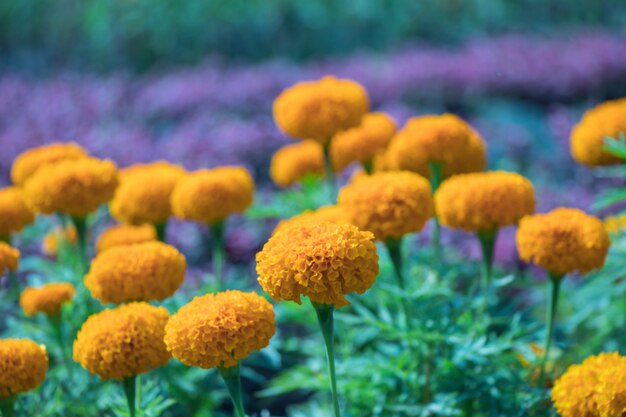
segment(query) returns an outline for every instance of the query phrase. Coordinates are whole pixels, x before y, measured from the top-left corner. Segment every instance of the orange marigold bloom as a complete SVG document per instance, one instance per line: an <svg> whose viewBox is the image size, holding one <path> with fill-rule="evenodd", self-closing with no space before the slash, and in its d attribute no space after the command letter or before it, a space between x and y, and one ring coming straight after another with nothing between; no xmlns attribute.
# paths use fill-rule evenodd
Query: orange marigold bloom
<svg viewBox="0 0 626 417"><path fill-rule="evenodd" d="M42 242L42 250L45 255L50 256L55 256L58 254L59 248L62 243L68 243L72 244L76 243L78 237L76 229L73 225L71 225L64 228L59 228L52 231L45 235Z"/></svg>
<svg viewBox="0 0 626 417"><path fill-rule="evenodd" d="M603 223L608 233L623 233L626 228L626 214L620 214L622 215L609 216L603 219Z"/></svg>
<svg viewBox="0 0 626 417"><path fill-rule="evenodd" d="M361 294L371 287L379 273L378 256L372 233L360 230L353 225L324 222L317 223L304 223L287 228L272 236L257 255L257 271L259 283L265 291L277 301L283 299L301 303L301 296L307 296L314 302L324 304L332 304L339 308L349 304L344 295L354 292Z"/></svg>
<svg viewBox="0 0 626 417"><path fill-rule="evenodd" d="M143 243L157 240L157 235L155 227L150 224L136 226L123 224L119 225L113 226L105 230L98 238L96 245L96 253L99 254L111 248L121 246Z"/></svg>
<svg viewBox="0 0 626 417"><path fill-rule="evenodd" d="M83 324L74 342L73 351L74 360L79 363L92 374L98 374L103 380L112 379L120 380L142 374L167 364L171 357L164 344L165 328L169 315L165 308L152 306L146 303L136 302L103 311L90 316Z"/></svg>
<svg viewBox="0 0 626 417"><path fill-rule="evenodd" d="M75 289L73 285L69 283L58 282L60 283L51 283L44 285L40 288L28 287L22 292L19 300L20 305L27 316L32 316L39 312L45 313L46 315L53 316L57 314L61 311L62 305L72 300L75 293Z"/></svg>
<svg viewBox="0 0 626 417"><path fill-rule="evenodd" d="M276 151L272 157L270 167L270 176L276 185L283 187L288 187L298 182L303 178L308 175L316 176L320 177L324 175L324 155L322 146L316 142L311 140L307 140L302 142L284 146Z"/></svg>
<svg viewBox="0 0 626 417"><path fill-rule="evenodd" d="M8 270L16 273L18 267L20 256L20 252L15 248L4 242L0 242L0 276L4 274Z"/></svg>
<svg viewBox="0 0 626 417"><path fill-rule="evenodd" d="M435 202L436 212L442 225L456 229L462 229L469 232L486 232L494 229L517 224L522 217L533 213L535 209L535 200L534 187L529 180L519 174L500 171L464 174L455 176L443 182L435 194Z"/></svg>
<svg viewBox="0 0 626 417"><path fill-rule="evenodd" d="M29 149L17 156L13 164L11 171L11 177L14 184L21 186L39 169L45 165L65 160L79 159L87 156L87 152L81 147L74 143L55 143Z"/></svg>
<svg viewBox="0 0 626 417"><path fill-rule="evenodd" d="M172 356L189 366L204 368L235 366L238 361L267 346L275 331L276 323L272 305L262 297L255 293L231 290L223 292L196 297L171 317L166 326L165 343Z"/></svg>
<svg viewBox="0 0 626 417"><path fill-rule="evenodd" d="M219 167L209 170L205 169L194 172L179 181L172 194L171 201L174 214L183 219L192 220L209 224L213 224L225 219L232 214L244 212L252 203L254 194L254 181L248 171L241 167Z"/></svg>
<svg viewBox="0 0 626 417"><path fill-rule="evenodd" d="M113 217L122 222L135 225L147 223L152 224L164 224L172 214L170 199L173 190L177 183L186 173L183 168L163 161L146 164L139 164L120 171L120 183L110 204L110 210Z"/></svg>
<svg viewBox="0 0 626 417"><path fill-rule="evenodd" d="M562 275L574 272L586 273L603 266L610 244L608 233L599 219L580 210L571 208L558 208L548 213L524 217L520 223L516 238L518 251L521 259L527 262L531 262L547 270L556 275Z"/></svg>
<svg viewBox="0 0 626 417"><path fill-rule="evenodd" d="M32 341L27 339L0 339L0 399L7 398L36 388L44 381L48 367L48 357L45 346L39 345Z"/></svg>
<svg viewBox="0 0 626 417"><path fill-rule="evenodd" d="M59 212L69 214L73 216L82 217L96 210L100 204L106 203L112 198L118 183L117 168L112 161L84 157L79 159L62 161L46 165L37 170L23 186L24 196L28 205L37 212L48 214Z"/></svg>
<svg viewBox="0 0 626 417"><path fill-rule="evenodd" d="M22 195L21 190L17 187L8 187L0 190L0 238L7 239L12 234L21 231L26 225L30 224L34 221L35 216L31 209L26 204Z"/></svg>
<svg viewBox="0 0 626 417"><path fill-rule="evenodd" d="M369 111L369 99L366 91L361 85L351 80L335 78L331 76L327 76L318 81L300 82L285 90L274 100L273 111L275 121L279 128L292 137L300 139L313 139L324 144L338 132L359 125L361 118Z"/></svg>
<svg viewBox="0 0 626 417"><path fill-rule="evenodd" d="M621 417L626 415L626 357L620 356L619 360L611 366L606 366L600 370L596 390L595 399L600 417Z"/></svg>
<svg viewBox="0 0 626 417"><path fill-rule="evenodd" d="M350 224L352 221L352 215L345 209L336 205L327 206L321 207L313 211L306 211L289 219L281 220L272 233L274 234L289 227L303 223L322 222L324 221L334 223L346 223Z"/></svg>
<svg viewBox="0 0 626 417"><path fill-rule="evenodd" d="M574 128L571 135L571 152L574 159L582 164L590 166L598 166L622 163L621 159L608 153L603 149L605 138L609 137L617 139L621 133L626 135L626 98L616 100L608 101L601 104L596 107L589 110L585 113L581 120Z"/></svg>
<svg viewBox="0 0 626 417"><path fill-rule="evenodd" d="M370 176L357 176L352 182L341 189L338 198L339 206L345 208L351 215L352 221L359 229L371 231L375 235L377 240L384 241L389 237L398 238L409 233L420 231L428 220L434 216L434 208L430 183L423 177L411 172L385 172L374 174Z"/></svg>
<svg viewBox="0 0 626 417"><path fill-rule="evenodd" d="M115 247L101 253L92 261L90 270L85 279L85 284L93 296L103 303L122 303L132 301L142 301L163 300L173 295L183 282L186 268L186 261L183 255L174 247L160 242L149 242Z"/></svg>

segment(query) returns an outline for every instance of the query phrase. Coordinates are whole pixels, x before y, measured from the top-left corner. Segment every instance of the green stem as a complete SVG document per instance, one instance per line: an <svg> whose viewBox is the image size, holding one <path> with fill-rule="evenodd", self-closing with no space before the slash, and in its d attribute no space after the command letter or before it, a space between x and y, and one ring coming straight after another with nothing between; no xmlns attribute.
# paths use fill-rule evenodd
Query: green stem
<svg viewBox="0 0 626 417"><path fill-rule="evenodd" d="M550 282L549 287L549 294L547 300L546 320L547 326L546 337L544 347L544 353L541 364L541 370L539 380L541 384L544 380L547 362L549 358L552 343L555 319L556 316L560 286L563 276L549 273L549 278Z"/></svg>
<svg viewBox="0 0 626 417"><path fill-rule="evenodd" d="M9 281L10 287L10 295L11 293L13 298L19 298L20 294L20 287L16 272L13 271L9 269L7 269L7 276ZM0 277L1 275L1 270L0 272Z"/></svg>
<svg viewBox="0 0 626 417"><path fill-rule="evenodd" d="M228 390L234 407L236 417L245 417L245 413L243 405L240 372L240 365L238 362L235 366L226 368L227 367L218 367L218 370Z"/></svg>
<svg viewBox="0 0 626 417"><path fill-rule="evenodd" d="M363 161L362 165L365 171L368 175L372 175L373 171L373 162L372 160L368 160L364 162Z"/></svg>
<svg viewBox="0 0 626 417"><path fill-rule="evenodd" d="M53 328L60 349L62 361L68 373L68 377L71 378L72 376L71 359L71 352L68 352L66 347L65 338L63 333L62 316L61 310L56 314L47 316L50 323Z"/></svg>
<svg viewBox="0 0 626 417"><path fill-rule="evenodd" d="M498 228L495 228L489 231L481 231L477 233L478 238L480 242L482 253L482 283L484 294L488 301L491 295L492 266L493 268L494 251L498 233Z"/></svg>
<svg viewBox="0 0 626 417"><path fill-rule="evenodd" d="M430 180L432 192L433 196L443 180L443 163L439 162L429 162L430 174ZM436 255L439 260L441 256L441 226L438 218L435 213L434 220L434 227L432 233L431 243Z"/></svg>
<svg viewBox="0 0 626 417"><path fill-rule="evenodd" d="M167 221L163 223L154 225L156 232L157 236L157 240L161 242L166 242L166 233Z"/></svg>
<svg viewBox="0 0 626 417"><path fill-rule="evenodd" d="M87 247L87 226L85 217L80 217L72 216L71 218L77 232L77 249L79 261L79 266L81 274L86 272L88 268Z"/></svg>
<svg viewBox="0 0 626 417"><path fill-rule="evenodd" d="M210 228L212 240L212 253L213 273L215 278L218 283L222 281L223 269L225 256L224 241L224 221L222 220L210 225Z"/></svg>
<svg viewBox="0 0 626 417"><path fill-rule="evenodd" d="M330 138L326 144L323 148L324 154L325 172L326 180L329 186L330 198L330 202L331 204L335 203L337 197L336 182L334 171L330 154Z"/></svg>
<svg viewBox="0 0 626 417"><path fill-rule="evenodd" d="M126 397L130 413L130 417L135 417L136 413L136 401L137 381L135 376L131 377L123 379L123 387Z"/></svg>
<svg viewBox="0 0 626 417"><path fill-rule="evenodd" d="M326 352L329 374L331 385L331 391L333 404L334 414L335 417L341 417L339 406L337 390L335 364L334 341L334 321L333 317L334 309L334 305L322 304L312 302L312 304L315 309L317 315L318 321L324 340Z"/></svg>
<svg viewBox="0 0 626 417"><path fill-rule="evenodd" d="M0 398L0 413L2 417L15 417L15 405L16 399L15 395L10 397L4 398Z"/></svg>
<svg viewBox="0 0 626 417"><path fill-rule="evenodd" d="M401 250L402 242L402 238L395 238L389 237L384 243L387 249L394 268L395 275L398 286L403 290L405 289L405 281L403 271L403 262Z"/></svg>

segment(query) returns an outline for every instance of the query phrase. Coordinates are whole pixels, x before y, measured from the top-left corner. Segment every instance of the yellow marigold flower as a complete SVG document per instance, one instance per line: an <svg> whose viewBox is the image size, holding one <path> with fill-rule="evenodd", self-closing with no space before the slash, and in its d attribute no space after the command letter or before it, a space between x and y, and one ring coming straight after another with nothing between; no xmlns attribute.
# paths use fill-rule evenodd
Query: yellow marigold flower
<svg viewBox="0 0 626 417"><path fill-rule="evenodd" d="M333 165L335 171L342 171L349 165L355 162L359 162L363 164L367 164L372 162L375 156L385 151L389 143L396 132L396 125L392 118L384 113L370 113L363 117L360 125L351 129L339 133L334 136L330 145L330 154Z"/></svg>
<svg viewBox="0 0 626 417"><path fill-rule="evenodd" d="M167 364L171 357L164 344L165 328L169 315L165 308L152 306L146 303L137 302L102 311L89 317L83 324L74 341L73 352L73 359L93 374L98 374L103 380L112 379L120 380L145 373Z"/></svg>
<svg viewBox="0 0 626 417"><path fill-rule="evenodd" d="M165 343L172 356L186 365L204 368L221 367L232 367L255 351L261 350L268 345L271 338L274 334L276 325L274 312L271 304L256 293L230 290L223 292L196 297L171 317L166 326Z"/></svg>
<svg viewBox="0 0 626 417"><path fill-rule="evenodd" d="M366 91L361 85L351 80L335 78L331 76L327 76L318 81L300 82L283 91L274 102L273 111L276 124L289 136L300 139L313 139L324 144L338 132L357 126L369 109L369 99Z"/></svg>
<svg viewBox="0 0 626 417"><path fill-rule="evenodd" d="M183 255L174 247L164 243L155 241L130 245L113 247L101 253L92 261L90 270L85 279L85 284L93 296L103 303L122 303L132 301L142 301L163 300L174 294L184 280L186 267L186 261Z"/></svg>
<svg viewBox="0 0 626 417"><path fill-rule="evenodd" d="M76 229L73 225L71 225L64 228L60 228L52 231L44 236L42 243L42 250L45 255L50 256L56 256L60 247L61 243L66 242L72 244L76 243L78 237Z"/></svg>
<svg viewBox="0 0 626 417"><path fill-rule="evenodd" d="M186 173L182 167L162 161L149 164L139 164L126 169L120 172L120 183L110 204L110 209L112 216L121 222L136 225L145 224L164 224L172 214L170 200L172 192L177 183Z"/></svg>
<svg viewBox="0 0 626 417"><path fill-rule="evenodd" d="M456 229L462 229L469 232L486 232L494 229L517 224L521 218L534 212L535 208L535 197L533 185L529 180L519 174L500 171L464 174L455 176L443 182L435 194L435 202L436 212L442 225Z"/></svg>
<svg viewBox="0 0 626 417"><path fill-rule="evenodd" d="M73 216L82 217L97 209L100 204L108 202L112 198L118 183L117 169L114 163L110 161L84 157L79 159L62 161L44 166L37 170L23 186L24 196L28 205L37 212L48 214L59 212L69 214Z"/></svg>
<svg viewBox="0 0 626 417"><path fill-rule="evenodd" d="M0 339L0 399L10 397L36 388L44 381L48 367L48 357L45 346L39 345L32 341L27 339Z"/></svg>
<svg viewBox="0 0 626 417"><path fill-rule="evenodd" d="M246 169L239 167L219 167L209 170L205 169L194 172L179 181L172 194L171 201L174 214L183 219L192 220L209 224L213 224L225 219L232 214L244 212L252 203L254 192L254 181Z"/></svg>
<svg viewBox="0 0 626 417"><path fill-rule="evenodd" d="M527 262L531 262L547 270L556 275L562 275L574 272L586 273L603 266L610 244L608 233L599 219L580 210L571 208L558 208L548 213L524 217L520 223L516 238L518 251L521 259Z"/></svg>
<svg viewBox="0 0 626 417"><path fill-rule="evenodd" d="M11 177L14 184L21 186L40 168L46 165L64 160L69 160L82 158L87 156L87 152L77 144L73 143L54 143L48 145L32 148L18 155L13 164L11 171Z"/></svg>
<svg viewBox="0 0 626 417"><path fill-rule="evenodd" d="M307 175L311 175L320 177L324 175L324 155L322 146L317 142L310 140L285 146L276 151L272 157L270 167L270 176L275 184L281 187L288 187L299 181Z"/></svg>
<svg viewBox="0 0 626 417"><path fill-rule="evenodd" d="M19 188L15 187L8 187L0 190L0 238L7 239L13 233L19 232L27 225L33 222L35 218L34 214L26 204Z"/></svg>
<svg viewBox="0 0 626 417"><path fill-rule="evenodd" d="M585 113L581 120L574 128L571 135L571 152L574 159L580 163L590 166L598 166L622 163L621 159L606 152L603 148L605 138L609 137L617 139L621 133L626 134L626 98L622 99L604 102L596 107L589 110Z"/></svg>
<svg viewBox="0 0 626 417"><path fill-rule="evenodd" d="M20 255L19 251L8 244L0 241L0 276L4 274L8 270L16 273L18 267Z"/></svg>
<svg viewBox="0 0 626 417"><path fill-rule="evenodd" d="M423 177L411 172L385 172L374 174L370 176L359 176L340 190L338 200L340 207L344 207L351 215L352 221L359 229L371 231L375 235L377 240L384 241L389 237L398 238L409 233L420 231L428 220L434 216L434 209L430 183Z"/></svg>
<svg viewBox="0 0 626 417"><path fill-rule="evenodd" d="M620 356L619 360L611 366L606 366L600 370L596 390L595 399L600 417L621 417L626 415L626 357Z"/></svg>
<svg viewBox="0 0 626 417"><path fill-rule="evenodd" d="M155 227L149 224L139 226L127 225L123 224L110 227L99 236L96 245L96 253L99 254L111 248L115 247L143 243L157 240L157 236Z"/></svg>
<svg viewBox="0 0 626 417"><path fill-rule="evenodd" d="M352 215L345 209L336 205L319 207L317 210L311 211L306 211L289 219L283 220L277 225L272 234L274 234L287 228L303 223L322 222L324 221L334 223L346 223L350 224L352 221Z"/></svg>
<svg viewBox="0 0 626 417"><path fill-rule="evenodd" d="M605 228L608 233L623 233L626 228L626 215L622 214L623 215L610 216L606 217L603 221Z"/></svg>
<svg viewBox="0 0 626 417"><path fill-rule="evenodd" d="M39 312L45 313L46 315L53 316L59 313L63 304L70 302L73 298L75 293L75 289L73 285L69 283L60 283L51 283L44 285L40 288L28 287L22 292L19 300L20 305L27 316L32 316Z"/></svg>
<svg viewBox="0 0 626 417"><path fill-rule="evenodd" d="M284 299L301 304L301 296L307 296L314 302L324 304L332 304L339 308L349 304L344 295L354 292L361 294L371 287L379 273L378 256L372 233L360 230L354 225L325 222L318 223L304 223L287 228L272 236L257 255L257 271L259 283L265 291L277 301Z"/></svg>

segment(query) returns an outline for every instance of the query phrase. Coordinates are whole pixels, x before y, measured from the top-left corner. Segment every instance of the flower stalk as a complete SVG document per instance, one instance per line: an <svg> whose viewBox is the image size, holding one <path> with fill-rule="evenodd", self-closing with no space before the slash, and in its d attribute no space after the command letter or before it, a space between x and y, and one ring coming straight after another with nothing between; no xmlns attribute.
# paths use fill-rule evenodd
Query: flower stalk
<svg viewBox="0 0 626 417"><path fill-rule="evenodd" d="M210 225L210 228L212 240L212 251L213 273L217 282L221 282L223 277L223 272L225 256L224 239L224 221L220 220Z"/></svg>
<svg viewBox="0 0 626 417"><path fill-rule="evenodd" d="M323 147L324 157L325 171L325 175L329 188L330 198L330 202L333 203L336 201L337 194L336 185L336 180L330 154L330 138Z"/></svg>
<svg viewBox="0 0 626 417"><path fill-rule="evenodd" d="M335 417L341 417L338 399L335 364L334 341L334 305L316 303L312 301L312 303L317 315L318 321L324 340L329 374L331 386L331 391L334 413Z"/></svg>
<svg viewBox="0 0 626 417"><path fill-rule="evenodd" d="M156 232L157 236L157 240L161 242L166 243L166 234L167 222L163 222L165 223L156 224L155 227Z"/></svg>
<svg viewBox="0 0 626 417"><path fill-rule="evenodd" d="M218 366L218 370L226 386L232 401L236 417L245 417L245 413L243 405L240 372L240 363L238 362L235 366L229 367Z"/></svg>
<svg viewBox="0 0 626 417"><path fill-rule="evenodd" d="M123 380L123 386L128 405L129 409L130 417L136 417L136 404L137 380L137 376L129 377Z"/></svg>
<svg viewBox="0 0 626 417"><path fill-rule="evenodd" d="M479 231L477 234L481 247L482 255L482 283L484 295L488 300L491 296L492 288L492 273L494 254L495 246L498 234L498 227L488 231Z"/></svg>
<svg viewBox="0 0 626 417"><path fill-rule="evenodd" d="M58 313L51 315L46 315L55 333L61 354L61 358L66 368L69 377L71 378L72 374L71 361L71 353L66 347L65 338L64 336L62 318L62 313L60 310Z"/></svg>
<svg viewBox="0 0 626 417"><path fill-rule="evenodd" d="M78 266L80 269L80 273L83 273L87 271L88 264L87 253L87 229L86 218L82 217L72 216L71 220L74 225L76 229L77 235Z"/></svg>
<svg viewBox="0 0 626 417"><path fill-rule="evenodd" d="M561 281L564 275L560 275L549 273L549 286L547 302L546 319L547 328L544 349L544 355L541 362L541 368L539 381L543 382L544 380L547 362L549 358L553 337L555 320L557 311L558 301Z"/></svg>
<svg viewBox="0 0 626 417"><path fill-rule="evenodd" d="M430 180L432 192L433 196L443 181L443 164L439 162L429 162L430 172ZM431 243L435 252L439 259L441 252L441 226L438 218L435 212L434 221L434 227L432 232Z"/></svg>
<svg viewBox="0 0 626 417"><path fill-rule="evenodd" d="M16 416L15 411L15 405L16 399L15 395L7 398L0 398L0 414L4 417L14 417Z"/></svg>

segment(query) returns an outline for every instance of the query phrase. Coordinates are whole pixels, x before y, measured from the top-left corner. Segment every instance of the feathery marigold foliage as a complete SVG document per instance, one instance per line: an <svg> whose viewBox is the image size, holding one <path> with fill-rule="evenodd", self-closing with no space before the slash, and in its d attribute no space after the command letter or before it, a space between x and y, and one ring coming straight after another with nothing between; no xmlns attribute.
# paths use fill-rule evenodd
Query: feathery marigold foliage
<svg viewBox="0 0 626 417"><path fill-rule="evenodd" d="M260 350L267 346L275 332L276 324L272 304L256 293L230 290L223 292L196 297L171 317L166 326L165 342L173 357L188 365L202 368L223 367L232 367L255 351Z"/></svg>
<svg viewBox="0 0 626 417"><path fill-rule="evenodd" d="M517 224L521 218L534 212L536 203L533 185L529 180L519 174L501 171L461 174L452 177L444 181L434 195L437 216L442 225L455 229L460 229L470 232L486 232L494 229Z"/></svg>
<svg viewBox="0 0 626 417"><path fill-rule="evenodd" d="M79 159L67 160L45 165L36 171L23 186L24 197L28 205L36 212L47 214L58 212L78 217L83 217L97 209L100 205L109 201L113 196L118 183L117 169L114 162L84 157Z"/></svg>
<svg viewBox="0 0 626 417"><path fill-rule="evenodd" d="M384 241L388 238L398 238L406 234L420 231L428 220L434 216L434 206L429 182L423 176L410 172L385 172L374 174L370 176L359 176L354 178L352 182L340 190L338 200L339 206L349 212L352 219L352 223L362 230L370 231L375 234L377 240Z"/></svg>
<svg viewBox="0 0 626 417"><path fill-rule="evenodd" d="M342 207L335 205L330 206L324 206L312 211L306 211L291 218L280 221L274 230L273 234L298 224L318 222L345 223L352 224L352 217L348 210Z"/></svg>
<svg viewBox="0 0 626 417"><path fill-rule="evenodd" d="M607 101L587 111L579 122L572 131L570 140L572 157L579 163L590 166L601 166L622 163L622 160L616 156L610 154L603 149L605 139L609 137L617 139L621 133L626 135L626 98L617 100Z"/></svg>
<svg viewBox="0 0 626 417"><path fill-rule="evenodd" d="M324 144L338 132L359 125L363 116L369 111L369 99L366 91L361 85L351 80L327 76L319 80L298 83L284 90L275 100L273 106L274 119L279 128L289 136L299 139L313 139Z"/></svg>
<svg viewBox="0 0 626 417"><path fill-rule="evenodd" d="M324 176L324 154L322 145L312 140L306 140L301 142L284 146L276 151L272 157L270 167L270 176L273 182L280 187L288 187L298 182L306 176L309 175L320 177Z"/></svg>
<svg viewBox="0 0 626 417"><path fill-rule="evenodd" d="M32 390L39 386L45 378L48 367L48 357L45 346L39 345L32 341L27 339L0 339L0 399L11 397L18 394Z"/></svg>
<svg viewBox="0 0 626 417"><path fill-rule="evenodd" d="M26 204L22 195L21 190L17 187L7 187L0 190L0 239L8 239L14 233L21 231L26 225L30 224L34 221L35 216L31 209Z"/></svg>
<svg viewBox="0 0 626 417"><path fill-rule="evenodd" d="M73 352L73 358L91 373L99 375L103 380L112 379L120 380L142 374L167 364L171 357L164 344L165 328L169 315L165 308L152 306L146 303L135 302L112 309L108 309L89 317L83 324L74 341Z"/></svg>
<svg viewBox="0 0 626 417"><path fill-rule="evenodd" d="M90 270L85 279L85 284L93 296L103 303L112 303L116 304L133 301L141 301L164 300L176 292L184 280L186 267L185 257L174 247L160 242L155 241L130 245L113 247L101 253L92 261Z"/></svg>
<svg viewBox="0 0 626 417"><path fill-rule="evenodd" d="M63 304L70 302L73 298L75 293L75 289L73 285L69 283L60 282L56 283L49 283L38 288L28 287L21 293L19 303L24 312L28 316L32 316L40 312L50 316L57 315L61 310Z"/></svg>
<svg viewBox="0 0 626 417"><path fill-rule="evenodd" d="M18 267L20 256L20 251L17 249L4 242L0 242L0 276L4 274L7 270L9 271L16 272Z"/></svg>
<svg viewBox="0 0 626 417"><path fill-rule="evenodd" d="M610 240L608 234L601 221L597 218L577 209L569 208L558 208L546 214L539 214L522 218L516 236L518 251L521 259L527 262L531 262L558 276L578 271L583 274L602 267L610 246Z"/></svg>
<svg viewBox="0 0 626 417"><path fill-rule="evenodd" d="M270 238L256 257L258 280L264 290L277 301L284 299L301 304L301 296L308 296L312 302L334 305L339 308L349 304L345 295L355 292L361 294L371 287L379 273L378 257L373 234L366 231L360 231L355 225L324 222L298 224L280 231Z"/></svg>
<svg viewBox="0 0 626 417"><path fill-rule="evenodd" d="M173 190L177 183L186 173L182 167L161 161L148 164L139 164L120 171L120 184L116 191L114 196L109 205L112 216L121 222L136 225L146 224L164 224L172 214L170 199Z"/></svg>
<svg viewBox="0 0 626 417"><path fill-rule="evenodd" d="M38 170L46 165L65 160L73 160L89 156L82 147L74 143L54 143L29 149L17 156L13 163L11 171L11 177L14 184L18 186L23 186L26 181Z"/></svg>
<svg viewBox="0 0 626 417"><path fill-rule="evenodd" d="M112 226L101 233L96 242L96 253L99 254L114 247L136 244L154 241L157 240L157 235L155 227L150 224L146 224L138 226L123 224L120 225Z"/></svg>

